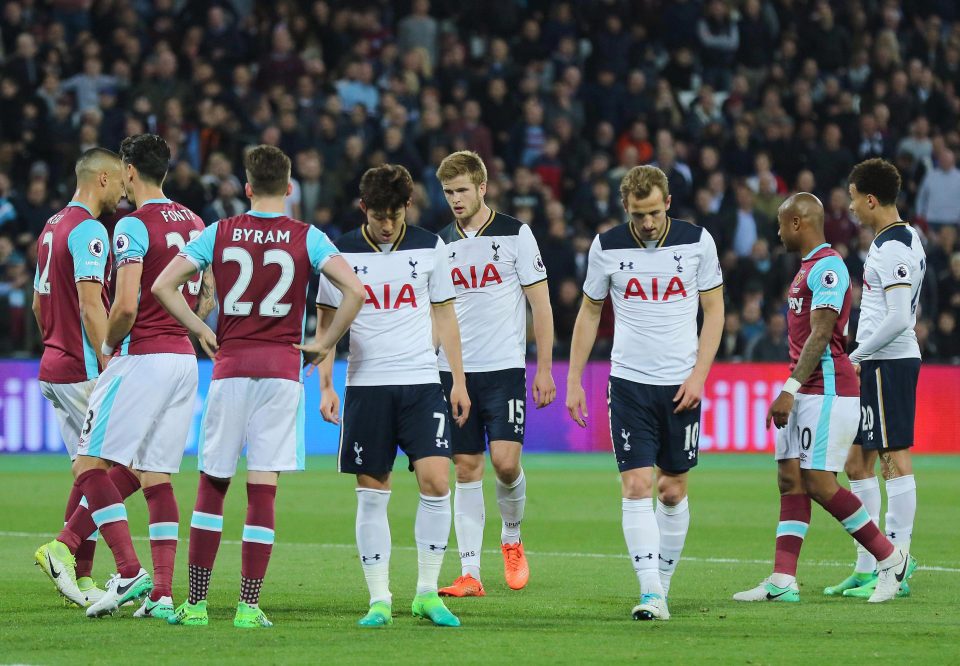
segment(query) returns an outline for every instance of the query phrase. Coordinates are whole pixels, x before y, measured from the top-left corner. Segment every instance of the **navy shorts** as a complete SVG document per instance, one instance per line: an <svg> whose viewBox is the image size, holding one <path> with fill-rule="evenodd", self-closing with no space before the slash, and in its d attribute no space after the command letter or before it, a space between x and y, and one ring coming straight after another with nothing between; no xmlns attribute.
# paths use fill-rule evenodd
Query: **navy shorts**
<svg viewBox="0 0 960 666"><path fill-rule="evenodd" d="M679 389L679 385L665 386L643 384L611 376L608 388L608 403L610 410L611 439L620 472L632 469L657 466L667 472L676 473L685 472L697 465L701 406L677 414L673 413L676 406L673 399Z"/></svg>
<svg viewBox="0 0 960 666"><path fill-rule="evenodd" d="M483 454L489 441L507 441L523 443L525 426L526 373L524 367L494 371L466 373L466 384L468 396L471 402L471 410L467 421L461 429L455 423L451 429L454 454ZM441 371L441 381L448 403L453 382L452 373Z"/></svg>
<svg viewBox="0 0 960 666"><path fill-rule="evenodd" d="M865 450L878 451L905 449L913 446L916 405L916 392L921 361L918 357L886 360L868 360L861 363L860 381L861 409L860 431L855 443L863 446Z"/></svg>
<svg viewBox="0 0 960 666"><path fill-rule="evenodd" d="M351 474L383 475L392 471L398 447L407 455L411 472L416 460L433 456L451 457L449 411L440 384L419 384L414 385L366 386L350 386L346 387L338 462L338 471Z"/></svg>

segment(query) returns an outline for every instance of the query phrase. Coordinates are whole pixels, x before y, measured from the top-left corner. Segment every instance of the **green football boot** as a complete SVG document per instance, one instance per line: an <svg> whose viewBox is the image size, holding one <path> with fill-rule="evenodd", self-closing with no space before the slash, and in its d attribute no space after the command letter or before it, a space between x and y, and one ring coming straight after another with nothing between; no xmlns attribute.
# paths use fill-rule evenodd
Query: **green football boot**
<svg viewBox="0 0 960 666"><path fill-rule="evenodd" d="M799 589L795 581L784 587L780 587L772 583L769 577L755 587L745 591L739 592L733 595L734 601L749 602L767 601L770 602L783 602L796 603L800 601L800 594Z"/></svg>
<svg viewBox="0 0 960 666"><path fill-rule="evenodd" d="M167 596L162 596L158 601L152 601L149 596L144 599L142 606L132 615L136 618L151 618L166 619L175 614L172 597Z"/></svg>
<svg viewBox="0 0 960 666"><path fill-rule="evenodd" d="M826 587L823 592L826 596L849 596L847 592L863 586L872 583L871 592L876 583L877 574L875 572L867 573L862 573L854 572L843 581L837 585Z"/></svg>
<svg viewBox="0 0 960 666"><path fill-rule="evenodd" d="M264 612L260 609L258 605L249 605L244 602L239 602L234 620L234 626L238 628L263 628L272 627L273 623L268 620Z"/></svg>
<svg viewBox="0 0 960 666"><path fill-rule="evenodd" d="M843 597L862 598L868 599L872 596L877 584L878 578L875 574L873 579L864 585L854 588L849 589L843 592ZM897 598L910 597L910 589L907 581L905 580L900 584L900 588L897 593Z"/></svg>
<svg viewBox="0 0 960 666"><path fill-rule="evenodd" d="M366 615L358 621L358 625L362 627L379 627L392 625L393 621L391 609L391 605L381 601L372 603Z"/></svg>
<svg viewBox="0 0 960 666"><path fill-rule="evenodd" d="M166 618L167 622L172 625L193 626L204 626L208 625L207 600L201 600L194 604L185 602L178 607L174 613Z"/></svg>
<svg viewBox="0 0 960 666"><path fill-rule="evenodd" d="M430 592L431 593L418 594L413 601L412 606L412 614L416 617L430 619L436 626L457 627L461 626L460 620L453 614L447 608L436 592Z"/></svg>

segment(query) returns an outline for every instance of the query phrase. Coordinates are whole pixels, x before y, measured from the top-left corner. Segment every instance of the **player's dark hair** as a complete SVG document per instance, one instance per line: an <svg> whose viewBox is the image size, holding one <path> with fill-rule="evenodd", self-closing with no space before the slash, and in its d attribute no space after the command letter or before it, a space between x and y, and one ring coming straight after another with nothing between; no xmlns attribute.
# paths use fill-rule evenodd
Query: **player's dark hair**
<svg viewBox="0 0 960 666"><path fill-rule="evenodd" d="M901 177L896 167L891 163L881 158L871 158L854 166L848 178L849 183L855 186L858 192L863 195L873 195L882 206L895 205L901 186Z"/></svg>
<svg viewBox="0 0 960 666"><path fill-rule="evenodd" d="M360 198L368 209L380 212L387 212L396 211L404 208L412 196L414 187L413 179L407 169L400 165L386 164L379 167L368 169L362 177L360 184Z"/></svg>
<svg viewBox="0 0 960 666"><path fill-rule="evenodd" d="M248 181L254 194L261 196L283 196L287 194L291 171L291 162L289 158L283 151L276 147L267 145L260 145L247 152L244 158L244 165Z"/></svg>
<svg viewBox="0 0 960 666"><path fill-rule="evenodd" d="M163 138L154 134L141 134L128 137L123 140L120 147L120 157L124 164L133 165L137 170L142 180L158 186L162 184L168 170L171 155L169 147Z"/></svg>
<svg viewBox="0 0 960 666"><path fill-rule="evenodd" d="M119 161L120 158L118 154L105 148L98 147L94 147L83 152L75 164L75 173L78 179L80 179L94 172L100 171L106 163Z"/></svg>

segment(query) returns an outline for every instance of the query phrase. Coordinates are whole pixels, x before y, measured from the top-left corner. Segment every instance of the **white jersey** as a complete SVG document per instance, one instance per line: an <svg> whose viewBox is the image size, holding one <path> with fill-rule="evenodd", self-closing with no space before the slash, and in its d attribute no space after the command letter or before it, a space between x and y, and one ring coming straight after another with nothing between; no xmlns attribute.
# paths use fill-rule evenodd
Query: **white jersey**
<svg viewBox="0 0 960 666"><path fill-rule="evenodd" d="M926 266L925 254L918 233L906 223L896 223L880 231L871 245L864 265L863 284L859 321L856 339L858 343L863 343L880 325L887 313L887 301L886 294L890 289L909 288L911 295L910 326L881 349L870 355L867 360L877 360L907 358L919 358L921 354L914 329L916 322L916 311Z"/></svg>
<svg viewBox="0 0 960 666"><path fill-rule="evenodd" d="M353 268L366 289L366 301L351 326L347 375L347 386L379 386L439 383L439 372L432 337L431 305L450 303L456 298L451 280L445 243L434 234L420 228L405 225L393 247L380 248L367 234L364 227L341 237L335 244L344 258ZM317 299L319 307L333 309L339 306L343 295L321 274Z"/></svg>
<svg viewBox="0 0 960 666"><path fill-rule="evenodd" d="M483 372L525 367L526 325L526 302L523 289L547 280L546 270L540 256L538 245L529 226L509 216L491 211L491 216L477 232L465 232L456 221L440 231L440 237L446 242L452 280L457 296L455 304L462 344L463 363L465 372ZM450 368L445 353L441 348L439 367L447 372Z"/></svg>
<svg viewBox="0 0 960 666"><path fill-rule="evenodd" d="M587 274L583 288L585 296L595 302L602 302L609 293L612 299L615 321L611 376L645 384L660 385L678 385L685 381L695 365L698 349L697 322L699 294L722 287L722 275L714 241L706 230L687 222L668 218L663 236L657 241L644 242L634 232L631 223L622 224L596 237L590 249Z"/></svg>

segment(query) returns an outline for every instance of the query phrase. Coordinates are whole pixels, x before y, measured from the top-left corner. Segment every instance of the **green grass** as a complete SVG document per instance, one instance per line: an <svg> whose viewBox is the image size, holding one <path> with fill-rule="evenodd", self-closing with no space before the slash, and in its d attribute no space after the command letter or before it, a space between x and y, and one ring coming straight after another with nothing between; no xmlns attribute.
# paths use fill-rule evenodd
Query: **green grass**
<svg viewBox="0 0 960 666"><path fill-rule="evenodd" d="M533 575L527 589L514 593L505 586L497 545L499 524L493 489L488 484L486 549L483 561L487 598L450 601L465 626L459 629L437 629L408 615L417 576L412 524L417 498L412 474L398 472L390 508L394 545L391 567L395 622L391 628L367 631L354 626L368 602L354 544L355 501L352 478L336 475L331 457L311 458L307 473L282 478L277 510L277 542L261 601L275 628L245 632L232 627L239 583L240 537L246 492L238 482L228 496L224 535L210 594L211 625L205 628L171 627L156 621L132 619L130 608L118 617L89 621L79 609L63 607L47 578L33 565L32 551L60 526L70 472L65 458L0 456L0 556L8 565L0 578L0 663L184 662L331 663L445 662L590 663L617 662L778 664L863 662L877 657L887 662L956 663L960 641L960 508L956 492L960 457L926 457L915 460L920 507L913 549L922 565L912 581L913 597L879 605L821 596L822 588L847 576L855 552L848 536L826 513L816 507L800 566L801 604L735 604L730 595L753 585L770 572L777 507L774 463L766 456L707 454L690 478L692 526L671 593L671 622L637 624L628 615L637 597L637 583L625 551L620 522L619 481L609 455L532 455L524 458L529 482L524 536ZM196 489L196 472L186 472L175 479L182 520L175 587L178 603L185 593L188 524ZM144 565L150 562L144 502L139 494L128 501L130 521ZM112 557L101 541L94 572L101 579L111 572ZM450 582L460 571L453 547L445 562L441 583Z"/></svg>

